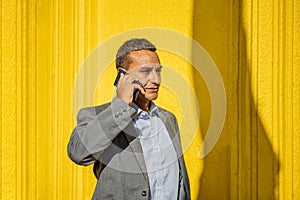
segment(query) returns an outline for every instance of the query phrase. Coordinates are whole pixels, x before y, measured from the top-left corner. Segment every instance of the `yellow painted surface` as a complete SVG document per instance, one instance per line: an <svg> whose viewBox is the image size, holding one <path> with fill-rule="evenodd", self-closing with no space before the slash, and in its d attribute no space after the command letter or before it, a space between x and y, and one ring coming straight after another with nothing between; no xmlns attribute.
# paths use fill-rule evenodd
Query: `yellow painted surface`
<svg viewBox="0 0 300 200"><path fill-rule="evenodd" d="M133 0L129 1L111 0L77 0L73 1L43 0L20 1L2 0L0 4L1 45L0 106L1 116L0 141L1 145L0 158L1 174L0 199L90 199L96 182L91 167L80 167L71 162L67 155L66 148L71 132L75 124L73 116L73 88L81 66L94 49L113 37L126 31L148 27L162 28L172 30L194 39L204 47L214 60L223 78L227 97L227 116L222 134L212 152L203 159L199 159L199 152L210 121L212 111L210 97L203 79L185 59L162 49L158 51L163 65L170 67L185 80L195 93L200 105L200 126L191 144L184 153L191 183L192 199L261 199L300 200L300 55L300 2L295 0L273 1L243 0L239 1L211 0L183 0L179 1L155 0L149 1ZM183 105L191 93L182 98L167 85L163 85L156 103L170 110L177 116L180 126L184 126L183 121L192 116ZM114 63L105 67L95 91L91 91L96 105L109 101L113 95ZM162 81L171 82L172 78L165 73ZM179 83L177 90L183 92L186 88ZM183 142L188 134L185 128L182 132ZM192 46L189 50L190 56L194 56ZM90 71L85 75L88 80ZM190 111L195 108L191 104Z"/></svg>

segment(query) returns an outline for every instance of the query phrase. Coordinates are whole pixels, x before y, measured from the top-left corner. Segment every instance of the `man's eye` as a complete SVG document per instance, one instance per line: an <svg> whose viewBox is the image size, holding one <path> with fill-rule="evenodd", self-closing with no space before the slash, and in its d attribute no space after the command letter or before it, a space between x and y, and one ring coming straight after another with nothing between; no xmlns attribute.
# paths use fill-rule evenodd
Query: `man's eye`
<svg viewBox="0 0 300 200"><path fill-rule="evenodd" d="M141 70L142 73L148 74L152 71L150 70L144 69L146 70Z"/></svg>
<svg viewBox="0 0 300 200"><path fill-rule="evenodd" d="M162 70L162 68L159 68L155 71L158 73L160 73Z"/></svg>

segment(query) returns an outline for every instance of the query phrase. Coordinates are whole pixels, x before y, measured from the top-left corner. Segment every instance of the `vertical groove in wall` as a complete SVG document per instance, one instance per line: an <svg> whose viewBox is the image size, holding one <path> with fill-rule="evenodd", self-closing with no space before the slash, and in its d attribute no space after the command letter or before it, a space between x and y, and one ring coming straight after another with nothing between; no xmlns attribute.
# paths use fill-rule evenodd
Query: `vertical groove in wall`
<svg viewBox="0 0 300 200"><path fill-rule="evenodd" d="M63 137L64 135L59 133L65 132L63 128L66 121L64 121L64 117L63 113L65 113L69 112L64 105L64 94L68 94L68 92L64 90L64 85L68 80L67 67L60 67L59 78L60 83L59 86L59 103L60 103L58 108L59 116L59 128L58 137L59 135L58 144L59 148L58 165L58 177L62 177L63 165L63 157L65 150L65 146L63 143ZM68 26L65 26L65 22L67 18L67 14L70 12L69 7L71 6L69 2L61 1L61 12L62 10L61 24L62 30L60 39L61 43L61 50L62 48L61 54L62 56L60 60L60 65L58 66L68 66L70 65L66 65L68 56L68 47L67 49L65 43L69 41L65 37L65 33L68 32ZM61 199L62 197L61 195L63 191L63 186L62 181L63 180L59 179L59 193L58 198ZM71 37L71 33L69 33L69 37Z"/></svg>
<svg viewBox="0 0 300 200"><path fill-rule="evenodd" d="M250 74L252 69L252 54L250 45L253 44L252 20L253 16L253 7L256 3L252 0L250 6L245 7L250 14L246 17L247 22L246 29L247 27L245 45L243 48L245 49L244 62L242 66L244 76L242 80L244 86L243 89L243 116L244 126L242 132L244 133L244 137L240 139L242 139L244 144L242 147L243 151L242 155L243 171L242 175L243 183L242 194L242 199L251 199L251 185L252 179L251 173L252 163L252 156L251 147L252 143L251 124L252 120L251 115L252 110L251 109L251 82L250 84L251 76Z"/></svg>
<svg viewBox="0 0 300 200"><path fill-rule="evenodd" d="M240 152L240 175L239 173L240 185L239 192L240 194L239 199L251 199L252 193L253 191L251 190L253 182L252 177L252 170L255 170L252 165L255 158L252 149L253 141L252 119L253 121L252 114L253 110L252 105L251 80L251 76L253 61L253 53L251 50L251 45L255 42L253 34L252 23L253 22L252 18L255 17L253 13L256 2L252 1L242 2L241 14L242 12L240 43L241 41L240 50L240 56L242 59L239 64L240 82L240 92L237 94L239 98L240 110L237 112L241 113L241 118L238 120L241 124L241 128L238 133L240 142L239 150Z"/></svg>
<svg viewBox="0 0 300 200"><path fill-rule="evenodd" d="M26 178L24 172L24 168L26 168L26 163L24 163L26 154L23 152L24 146L24 139L26 139L22 130L24 125L24 120L23 116L26 111L26 103L23 102L26 101L23 93L25 88L26 91L26 86L24 86L22 81L24 77L23 74L27 70L22 68L23 56L22 52L23 44L23 19L22 21L23 6L20 2L16 1L16 8L15 6L16 14L16 31L15 29L16 37L16 49L15 47L16 55L16 94L17 98L16 99L16 128L16 141L15 145L16 153L16 169L18 169L15 174L16 192L16 199L20 199L25 195L24 186L22 188L23 182Z"/></svg>
<svg viewBox="0 0 300 200"><path fill-rule="evenodd" d="M291 179L292 183L291 194L292 198L295 199L295 195L294 191L296 180L294 177L297 172L295 171L296 165L295 160L297 159L293 159L295 154L294 155L295 151L294 140L296 140L296 135L299 135L294 133L293 128L295 126L295 122L294 113L296 109L296 107L294 107L294 97L295 99L294 93L294 89L295 85L293 84L294 82L294 72L295 74L294 67L294 41L294 20L295 22L294 15L294 11L295 13L294 6L294 0L291 0L290 7L291 11L290 15L291 19L290 25L291 29L290 31L291 33L290 38L291 44L290 42L290 47L291 55L290 53L291 61L290 70L291 72L289 85L290 83L290 106L292 107L289 107L291 123L290 131L292 136L292 139L290 143L291 149L291 153L290 155L293 161L292 164L292 175Z"/></svg>
<svg viewBox="0 0 300 200"><path fill-rule="evenodd" d="M21 69L20 77L21 87L18 87L18 90L21 90L21 96L17 98L23 103L20 107L22 112L21 118L20 136L22 136L17 138L21 140L21 151L20 158L21 164L20 169L22 172L22 176L21 180L22 185L21 187L22 189L21 198L28 198L28 190L29 184L28 186L29 178L28 173L30 173L30 164L29 147L30 147L28 142L30 134L28 127L30 118L29 109L29 104L31 103L29 98L30 78L31 78L29 73L30 65L30 61L28 55L30 51L29 40L29 28L30 18L28 10L29 5L24 2L18 2L22 5L21 10L19 17L22 18L20 26L22 30L17 34L21 34L20 46L17 48L20 49L21 65L19 66Z"/></svg>
<svg viewBox="0 0 300 200"><path fill-rule="evenodd" d="M37 4L36 0L32 0L27 6L28 19L27 23L28 29L28 48L27 48L29 52L27 53L28 65L28 70L27 77L29 78L28 83L28 117L27 124L28 122L26 133L27 131L28 143L28 166L29 170L27 170L27 183L24 185L27 185L27 194L26 198L31 199L36 199L36 190L37 184L36 180L37 178L36 167L37 169L36 160L37 160L36 153L36 106L37 100L36 102L37 96L36 98L37 93L36 84L36 68L37 64L36 59L37 59L36 52L37 47L36 43L37 35L37 27L36 29L37 20L36 16L37 16L36 8Z"/></svg>
<svg viewBox="0 0 300 200"><path fill-rule="evenodd" d="M278 19L277 17L278 25L278 58L277 78L276 82L277 90L276 98L277 104L276 109L278 113L276 117L276 122L278 122L278 128L277 132L279 137L278 138L278 155L280 162L281 160L280 167L280 172L278 175L279 182L278 189L278 194L279 198L284 199L286 199L285 196L284 190L285 180L283 175L284 173L282 169L282 166L284 166L284 144L281 142L284 141L284 128L283 124L284 118L282 110L282 106L283 92L281 83L283 75L284 63L283 65L284 59L284 52L283 54L284 43L283 26L284 28L283 21L284 15L283 2L279 0L278 2L277 0L278 12Z"/></svg>
<svg viewBox="0 0 300 200"><path fill-rule="evenodd" d="M282 77L281 75L280 85L283 97L281 99L281 103L280 101L281 107L282 116L281 120L282 126L282 130L281 134L283 135L282 141L281 142L283 147L281 161L282 159L283 166L281 170L284 181L282 187L283 193L283 197L286 199L290 199L289 196L290 196L289 189L289 169L290 167L288 153L289 146L288 148L288 141L289 133L287 127L288 122L288 118L287 113L285 109L287 105L287 90L286 86L287 76L288 65L287 67L288 61L288 54L287 56L288 50L287 37L288 37L287 33L288 29L288 15L287 2L289 1L285 1L282 7L283 11L282 20L283 18L283 23L281 31L282 31L283 45L282 43L283 48L282 57Z"/></svg>
<svg viewBox="0 0 300 200"><path fill-rule="evenodd" d="M74 1L74 3L72 11L73 22L72 27L73 36L72 47L72 54L71 59L73 62L73 77L77 77L76 76L76 72L78 71L78 47L78 7L78 1ZM70 199L75 199L76 195L76 191L77 179L78 181L76 170L74 165L71 166L72 171L71 171L73 176L71 176L71 180L70 180L72 184L71 185ZM72 104L73 106L74 101L74 97L72 95ZM72 124L76 124L77 122L75 117L74 119L74 123ZM74 116L73 109L72 110L72 116ZM72 80L76 81L76 79L75 78Z"/></svg>
<svg viewBox="0 0 300 200"><path fill-rule="evenodd" d="M56 56L52 59L54 59L53 72L53 102L52 106L53 112L53 124L54 122L53 136L52 141L54 141L53 150L53 167L52 165L53 173L52 181L53 183L53 199L57 199L58 189L58 178L57 173L59 169L58 168L58 158L59 148L58 143L59 143L58 139L59 127L59 114L58 107L60 102L59 101L59 97L60 93L59 91L60 87L59 78L59 72L60 60L62 56L61 53L60 49L61 45L61 32L63 31L61 25L61 19L63 14L61 11L61 4L59 4L63 1L55 0L54 3L55 7L54 12L55 10L55 16L54 25L55 29L54 33L55 33L54 39L55 43L53 50L53 54Z"/></svg>
<svg viewBox="0 0 300 200"><path fill-rule="evenodd" d="M85 0L85 4L84 8L85 12L85 19L84 23L85 31L85 56L83 57L87 58L87 57L91 51L91 36L92 32L91 23L91 6L91 0ZM88 178L90 173L90 172L87 167L84 170L84 177L83 175L84 181L84 192L83 192L85 197L90 196L88 193L89 183L90 183ZM86 74L86 80L88 81L90 80L90 76L91 72L89 67ZM92 96L92 92L89 87L89 98L87 99L93 99Z"/></svg>
<svg viewBox="0 0 300 200"><path fill-rule="evenodd" d="M79 9L82 9L84 14L82 15L84 16L83 18L82 25L84 33L83 48L84 49L83 54L84 56L82 61L80 62L83 63L89 52L89 35L90 37L89 30L89 25L88 27L89 21L89 0L85 0L83 4L83 7ZM88 172L85 167L82 172L83 192L82 190L83 199L86 195L87 187L88 182L86 178L88 173ZM85 80L84 84L87 85L88 83L90 70L87 68L85 72L84 78ZM89 96L87 95L84 97L85 102L87 102L89 98ZM90 94L91 93L86 93L86 94Z"/></svg>
<svg viewBox="0 0 300 200"><path fill-rule="evenodd" d="M20 199L29 199L29 188L31 184L35 184L30 182L31 166L31 160L34 160L36 158L30 156L30 150L31 146L29 142L32 137L30 127L29 129L31 116L30 113L30 104L32 103L30 100L30 91L29 91L32 86L30 82L31 77L30 70L31 66L30 53L31 52L30 45L30 28L32 23L31 18L30 5L26 2L19 1L18 3L20 6L20 14L18 15L20 20L20 33L18 30L18 34L20 34L20 45L18 49L20 50L20 55L19 55L21 62L19 66L21 70L20 77L20 87L18 87L21 91L21 95L18 99L21 101L20 106L21 109L17 109L22 112L19 116L22 120L21 119L20 135L23 137L19 137L21 145L20 164L20 169L22 178L21 184L22 194Z"/></svg>
<svg viewBox="0 0 300 200"><path fill-rule="evenodd" d="M61 57L62 57L61 52L61 32L63 31L61 25L61 19L63 14L61 9L61 2L63 2L59 0L55 0L55 16L56 14L55 21L55 41L54 52L53 52L55 56L54 61L55 59L55 63L53 67L53 88L54 86L53 95L53 121L54 123L53 136L52 140L55 141L53 147L54 148L53 155L53 181L52 179L53 185L53 199L57 199L58 197L58 163L59 145L58 147L59 139L58 135L59 131L59 113L58 109L60 102L59 103L60 90L59 69Z"/></svg>
<svg viewBox="0 0 300 200"><path fill-rule="evenodd" d="M243 179L243 175L242 177L244 167L243 164L243 147L246 146L242 143L244 136L242 130L244 129L243 125L243 121L244 117L243 115L244 111L243 108L244 102L243 95L243 88L244 86L242 81L240 80L244 79L243 69L244 68L239 66L244 66L244 65L246 58L244 58L245 55L243 51L246 46L246 41L244 38L245 36L243 31L243 27L241 27L240 44L240 54L239 56L240 60L238 69L238 79L239 83L238 85L239 87L237 95L238 99L237 101L239 106L238 107L238 111L239 115L237 121L239 125L238 136L238 150L239 154L238 161L238 168L239 172L238 176L239 180L238 189L238 199L242 199L243 197L243 186L244 188ZM244 10L244 4L242 4L241 10ZM242 18L244 17L242 12Z"/></svg>
<svg viewBox="0 0 300 200"><path fill-rule="evenodd" d="M19 23L19 18L20 13L18 11L18 4L17 0L14 0L15 5L11 8L14 10L14 27L13 34L11 34L14 38L14 44L13 44L15 57L14 62L10 71L14 71L14 78L12 82L14 90L14 97L12 100L14 107L12 113L14 113L14 121L10 121L14 126L14 130L12 135L15 135L14 142L11 147L14 148L14 165L13 169L16 171L18 170L23 171L19 164L22 160L21 159L22 157L20 149L22 148L24 142L22 140L24 136L21 131L22 127L22 122L19 115L19 110L22 110L23 106L19 104L20 100L24 100L19 94L23 92L20 87L19 80L21 81L22 77L20 78L21 73L21 69L19 69L19 61L21 56L22 56L19 50L21 49L21 42L19 41L19 37L22 42L22 37L20 37L19 27L22 27ZM20 198L22 194L22 189L19 185L19 182L22 182L22 176L18 173L14 173L14 179L11 181L14 181L14 192L15 190L14 198L18 199L18 197Z"/></svg>
<svg viewBox="0 0 300 200"><path fill-rule="evenodd" d="M50 198L55 199L55 193L56 195L55 186L55 180L56 168L55 164L56 154L56 147L55 149L56 141L56 126L57 128L56 115L55 109L56 103L56 79L55 74L56 76L57 58L57 54L56 50L57 46L57 35L58 29L57 24L58 14L57 9L57 4L58 0L49 1L51 2L51 12L50 16L51 22L50 20L51 26L51 69L50 73L51 73L50 81L49 86L50 84L50 93L48 94L51 94L50 99L50 117L52 124L51 130L50 132L49 143L48 143L50 151L51 152L49 162L50 160L50 176L48 180L50 188L49 186L50 191L54 191L50 193Z"/></svg>
<svg viewBox="0 0 300 200"><path fill-rule="evenodd" d="M21 174L19 183L21 183L21 192L17 191L20 195L20 199L24 199L28 198L27 194L27 188L30 187L26 184L28 179L29 164L28 159L29 159L28 152L28 117L29 119L28 112L28 104L30 103L28 97L28 79L31 77L28 77L29 62L28 57L28 21L29 21L28 17L27 6L26 2L17 1L19 2L17 3L20 7L20 12L18 16L20 23L17 25L21 28L17 32L18 35L20 35L19 45L18 49L20 53L17 57L20 58L21 63L17 67L21 69L20 72L20 85L18 86L18 90L22 90L20 92L21 95L17 98L20 100L20 104L16 107L19 107L18 111L21 111L20 115L17 116L20 117L20 125L21 125L19 129L20 133L20 137L16 138L21 141L19 142L20 146L16 147L21 149L20 155L19 167Z"/></svg>
<svg viewBox="0 0 300 200"><path fill-rule="evenodd" d="M238 67L237 84L237 101L236 99L237 105L237 128L237 132L236 136L237 144L237 158L236 156L237 164L237 199L241 199L241 189L240 191L241 185L241 154L240 149L241 145L240 140L241 136L237 133L240 133L241 127L240 123L240 119L241 111L240 113L241 107L240 98L241 88L240 90L241 83L240 85L241 73L241 69L242 68ZM240 40L241 37L243 37L241 33L242 32L241 29L243 28L240 28L239 33L240 31L239 39L239 57L238 55L239 65L238 63L239 67L241 62L242 64L242 55L240 49L241 49L243 44L242 40Z"/></svg>
<svg viewBox="0 0 300 200"><path fill-rule="evenodd" d="M75 46L74 50L74 55L76 59L74 64L78 68L76 69L77 73L74 75L76 76L80 69L80 63L82 59L83 56L81 55L82 53L83 46L81 45L84 38L84 32L82 26L82 19L84 15L84 12L82 12L83 2L82 0L78 0L76 3L75 12L75 22L74 26L75 30L74 45ZM73 188L75 189L74 192L74 197L83 198L81 190L78 189L83 187L82 186L82 170L78 169L75 165L74 170L75 175L74 178L74 184ZM79 97L77 96L75 97L77 101L80 101ZM75 119L74 125L74 127L77 123ZM79 85L78 90L81 89ZM76 113L73 114L76 116Z"/></svg>
<svg viewBox="0 0 300 200"><path fill-rule="evenodd" d="M241 74L241 69L240 65L242 65L243 61L243 52L242 50L245 45L245 42L244 37L245 37L243 29L244 29L243 24L243 14L244 6L243 2L241 2L239 8L239 29L238 50L238 67L237 74L238 72L237 79L237 89L236 93L237 100L236 98L237 106L237 126L238 126L236 135L237 153L236 159L237 165L237 189L236 187L237 195L237 199L241 199L242 197L241 184L242 186L241 173L241 156L242 154L240 148L241 150L241 139L243 137L238 134L241 132L241 124L240 126L241 120L241 105L242 105L240 97L242 95L240 87L241 87L241 81L240 81L242 77Z"/></svg>
<svg viewBox="0 0 300 200"><path fill-rule="evenodd" d="M289 12L291 20L290 23L290 36L289 34L290 42L290 63L289 67L290 69L289 78L289 82L288 84L290 88L289 87L290 96L289 94L290 100L288 105L290 105L287 109L289 113L290 119L290 124L289 126L292 137L291 136L289 147L290 145L290 158L293 160L294 148L293 143L295 136L293 133L294 121L294 117L293 119L294 113L294 109L293 98L294 100L293 90L294 86L293 82L294 70L293 72L294 61L293 63L294 56L293 58L294 53L293 50L294 28L293 23L294 25L294 0L291 0L290 5L290 12ZM294 162L292 162L291 167L292 165L292 174L291 179L290 181L292 185L291 190L291 195L294 200L294 193L293 188L295 187L294 182L295 181L294 176L295 171L294 168Z"/></svg>
<svg viewBox="0 0 300 200"><path fill-rule="evenodd" d="M285 194L284 194L286 199L293 199L291 195L291 183L290 181L292 173L291 168L292 166L290 161L291 157L289 156L290 152L290 141L292 137L289 126L290 124L289 119L290 121L290 116L288 116L288 111L289 101L289 87L288 85L290 68L289 70L290 58L290 46L289 42L290 38L289 33L290 35L290 24L289 5L290 0L284 2L283 10L284 8L283 25L283 30L282 28L283 35L283 62L283 74L282 79L280 83L282 86L283 93L282 106L282 111L284 117L282 121L284 130L283 134L284 138L282 142L284 143L284 151L282 152L284 157L284 164L282 170L284 174L285 180L285 184L283 189Z"/></svg>
<svg viewBox="0 0 300 200"><path fill-rule="evenodd" d="M77 8L78 14L78 23L77 28L78 26L78 37L77 41L78 41L76 48L78 49L78 53L77 57L79 66L83 61L85 56L85 36L86 38L85 31L84 23L85 13L85 4L83 0L79 0L78 9ZM80 169L76 168L77 175L76 184L77 191L76 192L77 197L83 199L84 197L84 192L83 192L85 188L84 185L84 180L83 173L84 169ZM77 97L81 99L77 99L80 101L85 99L85 97L79 96ZM82 188L82 190L78 190L80 188Z"/></svg>
<svg viewBox="0 0 300 200"><path fill-rule="evenodd" d="M228 102L232 102L227 105L227 118L230 122L226 128L226 132L230 133L229 136L229 141L231 141L232 145L230 145L230 171L227 172L231 174L228 184L229 188L229 193L227 197L228 199L237 200L238 198L238 162L236 158L238 158L238 150L237 146L238 142L238 127L237 123L233 123L233 119L237 119L237 114L236 110L237 102L236 96L231 94L232 95L228 95ZM231 62L229 69L229 73L228 80L229 85L232 85L232 91L236 94L238 86L237 82L238 80L237 78L239 66L239 41L240 33L239 35L240 27L240 5L239 1L231 0L230 19L230 40L229 45L231 45L229 56L232 55Z"/></svg>
<svg viewBox="0 0 300 200"><path fill-rule="evenodd" d="M246 73L245 72L247 67L247 43L246 39L247 37L246 26L247 21L245 19L246 17L245 13L252 13L246 8L246 4L243 0L240 4L240 14L239 47L239 53L238 60L239 58L238 69L238 87L237 96L238 114L237 123L239 127L237 134L237 140L238 138L237 145L238 157L236 158L238 163L238 199L247 199L245 188L245 182L249 182L244 178L246 178L245 173L243 170L247 169L246 164L243 159L245 158L245 147L244 143L245 137L245 132L246 126L245 128L246 120L244 106L246 102L245 97L245 86L246 88L245 82L246 76L245 78Z"/></svg>
<svg viewBox="0 0 300 200"><path fill-rule="evenodd" d="M259 85L257 76L259 69L259 48L260 16L260 1L254 0L251 6L251 18L249 19L252 23L251 24L251 45L249 44L251 51L249 57L251 61L251 64L249 63L250 86L251 90L250 99L252 99L250 103L251 105L251 124L250 128L251 130L250 135L252 135L250 140L252 144L251 147L252 156L251 157L251 185L250 189L251 193L250 199L257 199L258 197L259 188L258 175L259 171L258 166L259 161L258 152L259 129L258 128L259 118L258 111L259 107L258 100L258 89Z"/></svg>
<svg viewBox="0 0 300 200"><path fill-rule="evenodd" d="M64 61L66 59L65 54L64 38L65 30L64 22L65 20L65 14L69 11L65 10L64 2L66 1L58 1L58 10L59 14L58 27L59 27L58 38L57 55L59 55L58 59L57 68L55 76L57 77L56 82L57 80L57 88L56 92L57 100L56 108L57 118L56 116L57 124L56 132L57 138L56 148L57 150L56 161L57 165L56 176L57 177L56 182L56 189L57 193L56 195L56 199L60 199L63 197L61 196L62 190L62 182L60 177L62 177L62 164L61 166L62 160L62 136L64 135L60 134L63 132L62 125L64 123L62 115L63 112L64 114L63 97L63 83L67 74L64 73L64 67L60 66L65 66Z"/></svg>
<svg viewBox="0 0 300 200"><path fill-rule="evenodd" d="M275 197L279 197L279 184L278 186L279 180L279 174L278 176L279 165L278 160L280 148L279 147L279 135L280 133L278 131L279 127L278 123L278 113L279 115L278 106L278 100L277 96L278 86L278 69L280 65L279 58L280 53L279 52L279 19L280 13L279 8L279 4L278 0L273 0L273 30L272 32L273 38L272 44L273 42L272 58L273 62L272 71L272 110L272 141L274 153L275 154L272 159L273 159L273 170L272 168L273 174L273 183L274 193Z"/></svg>
<svg viewBox="0 0 300 200"><path fill-rule="evenodd" d="M3 199L3 194L2 196L3 191L2 184L3 186L2 172L3 174L2 165L3 167L2 158L3 147L2 138L2 129L3 125L2 116L3 115L2 108L2 97L3 99L2 90L3 85L2 78L3 72L2 65L3 67L2 54L3 50L2 46L2 35L3 31L2 24L2 1L0 1L0 31L1 29L0 36L0 72L0 126L1 124L0 133L0 146L1 144L0 151L0 164L1 168L0 179L0 199Z"/></svg>
<svg viewBox="0 0 300 200"><path fill-rule="evenodd" d="M37 128L37 111L38 113L37 104L38 95L37 84L37 79L38 73L37 75L38 59L38 44L38 35L37 28L38 20L37 16L38 16L37 12L38 6L38 1L35 1L34 7L35 13L34 11L35 18L34 25L35 23L35 28L34 41L35 41L33 49L34 48L35 49L34 54L34 67L33 65L34 73L34 93L33 91L34 101L33 114L34 118L32 127L34 132L34 155L35 159L34 162L35 166L34 171L34 192L33 196L36 197L33 199L38 199L38 194L37 190L38 186L37 181L38 178L37 173L37 169L39 164L37 161L37 146L39 145L37 142L38 133Z"/></svg>
<svg viewBox="0 0 300 200"><path fill-rule="evenodd" d="M83 63L89 54L90 52L90 41L91 32L90 34L91 29L90 24L90 0L86 0L84 3L84 26L85 35L84 44L85 49L84 54L84 60L81 62ZM83 186L84 190L83 191L83 195L85 198L89 196L88 193L89 185L89 181L88 177L90 172L88 169L89 168L84 168L83 171ZM89 67L86 72L85 77L86 82L84 83L86 84L89 82L90 78L90 74L91 72ZM89 96L86 96L87 99L90 99L91 92L89 89Z"/></svg>
<svg viewBox="0 0 300 200"><path fill-rule="evenodd" d="M295 200L300 199L300 193L299 195L300 187L300 139L299 135L300 131L300 93L300 56L299 58L300 52L300 1L293 1L293 56L292 54L293 60L293 78L292 83L293 89L292 94L293 92L293 131L292 129L293 135L293 144L292 142L293 150L293 167L294 165L293 172L293 196Z"/></svg>
<svg viewBox="0 0 300 200"><path fill-rule="evenodd" d="M293 199L293 164L291 161L293 158L293 147L292 145L294 136L293 135L292 129L293 125L293 104L292 97L293 99L292 89L293 85L292 84L293 70L292 72L293 60L293 50L292 46L293 42L293 7L292 8L293 4L292 5L293 0L288 0L287 2L286 0L287 5L286 16L287 20L286 41L286 45L287 50L286 55L287 59L286 64L286 73L285 82L284 84L286 88L286 101L284 111L285 109L286 114L287 124L286 123L287 137L287 153L286 158L288 158L287 161L287 166L288 170L286 175L288 179L287 190L288 198L286 199Z"/></svg>

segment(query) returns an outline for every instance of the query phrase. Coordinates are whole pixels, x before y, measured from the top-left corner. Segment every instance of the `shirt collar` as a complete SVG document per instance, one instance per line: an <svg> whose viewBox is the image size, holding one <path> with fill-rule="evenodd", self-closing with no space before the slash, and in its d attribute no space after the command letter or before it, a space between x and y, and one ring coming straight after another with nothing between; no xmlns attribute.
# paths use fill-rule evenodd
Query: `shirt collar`
<svg viewBox="0 0 300 200"><path fill-rule="evenodd" d="M156 116L160 115L158 113L158 109L156 105L151 101L150 104L150 115L151 117ZM132 106L135 110L136 108L137 114L136 116L140 116L142 112L143 113L149 114L147 112L143 110L134 103L132 103Z"/></svg>

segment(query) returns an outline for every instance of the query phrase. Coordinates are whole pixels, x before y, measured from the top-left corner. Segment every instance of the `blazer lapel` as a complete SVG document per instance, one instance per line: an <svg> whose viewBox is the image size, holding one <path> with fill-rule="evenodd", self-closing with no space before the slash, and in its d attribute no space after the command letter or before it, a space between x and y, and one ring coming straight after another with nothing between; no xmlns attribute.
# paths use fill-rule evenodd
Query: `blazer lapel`
<svg viewBox="0 0 300 200"><path fill-rule="evenodd" d="M143 152L141 144L138 138L137 139L137 134L134 127L132 123L130 123L123 132L126 138L131 150L135 157L137 161L142 173L143 173L144 177L148 183L148 178L146 166L143 154Z"/></svg>
<svg viewBox="0 0 300 200"><path fill-rule="evenodd" d="M160 117L163 121L170 136L172 142L174 146L175 150L177 154L180 171L180 172L183 177L184 184L187 196L188 196L188 199L190 199L190 195L189 197L190 191L189 182L185 164L184 162L182 150L180 141L180 137L178 128L175 123L172 119L171 117L167 117L160 109Z"/></svg>
<svg viewBox="0 0 300 200"><path fill-rule="evenodd" d="M181 145L180 143L179 134L177 134L177 131L174 122L170 121L173 120L169 117L167 117L160 109L159 115L165 125L170 137L174 147L177 154L177 156L179 159L182 155Z"/></svg>

